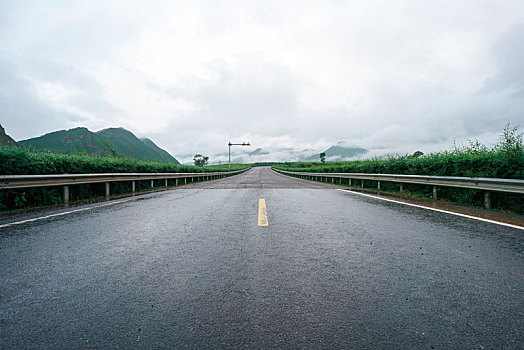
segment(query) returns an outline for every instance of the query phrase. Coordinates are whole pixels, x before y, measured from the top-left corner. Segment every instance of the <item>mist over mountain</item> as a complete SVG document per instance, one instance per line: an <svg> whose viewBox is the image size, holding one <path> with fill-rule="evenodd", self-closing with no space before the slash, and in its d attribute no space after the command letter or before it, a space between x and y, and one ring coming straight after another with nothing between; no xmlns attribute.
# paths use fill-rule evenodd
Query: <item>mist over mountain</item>
<svg viewBox="0 0 524 350"><path fill-rule="evenodd" d="M368 153L368 150L360 147L349 146L344 142L340 142L336 145L331 147L324 151L326 154L326 161L338 161L351 160L364 155ZM320 153L306 157L305 161L320 161Z"/></svg>
<svg viewBox="0 0 524 350"><path fill-rule="evenodd" d="M167 152L156 145L149 139L139 139L134 134L127 130L122 128L111 128L102 130L95 133L84 127L80 127L71 129L53 132L37 137L17 142L20 145L36 151L51 151L59 153L68 154L78 153L97 156L117 156L147 161L155 161L179 164L179 162Z"/></svg>
<svg viewBox="0 0 524 350"><path fill-rule="evenodd" d="M231 163L238 163L275 162L289 162L312 161L316 162L320 161L320 153L325 152L327 161L340 161L357 159L364 156L370 152L366 149L362 148L344 141L341 141L325 150L319 149L299 149L288 147L283 148L259 147L252 151L249 151L243 147L231 149ZM228 152L219 153L209 155L209 164L213 165L220 164L224 164L228 162ZM192 159L193 155L183 155L179 157L183 164L193 164Z"/></svg>

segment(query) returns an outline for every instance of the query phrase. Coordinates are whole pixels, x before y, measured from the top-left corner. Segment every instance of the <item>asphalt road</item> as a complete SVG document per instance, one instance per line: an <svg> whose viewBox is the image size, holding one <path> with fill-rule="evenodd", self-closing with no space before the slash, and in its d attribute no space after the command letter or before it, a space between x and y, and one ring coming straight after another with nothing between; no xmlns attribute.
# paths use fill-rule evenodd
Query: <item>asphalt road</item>
<svg viewBox="0 0 524 350"><path fill-rule="evenodd" d="M115 349L120 348L302 348L465 349L524 349L524 231L474 220L378 200L339 190L333 186L286 177L265 168L255 168L244 174L221 180L184 186L173 190L139 196L114 204L0 229L0 348L70 349L81 348ZM266 228L257 225L260 198L265 199L269 224Z"/></svg>

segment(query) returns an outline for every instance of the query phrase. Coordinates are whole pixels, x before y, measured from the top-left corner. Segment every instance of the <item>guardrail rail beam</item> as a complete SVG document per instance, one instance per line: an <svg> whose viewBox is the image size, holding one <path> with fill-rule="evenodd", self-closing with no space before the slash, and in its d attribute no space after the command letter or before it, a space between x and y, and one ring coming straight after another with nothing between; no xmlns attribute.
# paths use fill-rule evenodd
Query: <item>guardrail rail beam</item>
<svg viewBox="0 0 524 350"><path fill-rule="evenodd" d="M405 192L404 184L408 184L427 185L432 186L432 199L438 200L438 187L450 187L466 189L474 189L484 191L484 205L486 209L492 209L492 200L491 193L496 192L524 194L524 180L516 179L486 178L464 177L431 176L421 175L376 174L356 173L327 173L293 172L272 168L276 171L282 174L298 177L308 180L324 182L324 177L327 183L330 177L335 184L335 178L341 179L339 183L342 183L342 179L347 178L349 187L353 185L353 180L360 180L360 187L364 189L364 181L377 181L377 187L380 191L382 187L382 182L389 182L398 183L400 192Z"/></svg>

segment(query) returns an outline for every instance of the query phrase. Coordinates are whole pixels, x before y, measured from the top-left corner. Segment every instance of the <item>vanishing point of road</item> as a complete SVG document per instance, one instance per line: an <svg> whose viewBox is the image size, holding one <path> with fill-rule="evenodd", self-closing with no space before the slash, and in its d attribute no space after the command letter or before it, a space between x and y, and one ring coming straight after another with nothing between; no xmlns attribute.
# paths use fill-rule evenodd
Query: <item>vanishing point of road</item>
<svg viewBox="0 0 524 350"><path fill-rule="evenodd" d="M47 217L19 224L5 225L16 219L2 219L0 231L0 349L155 348L225 349L229 348L420 349L524 349L524 230L361 196L336 186L306 181L277 174L270 169L257 167L241 175L93 205L68 209L70 213L63 215L64 211L39 214Z"/></svg>

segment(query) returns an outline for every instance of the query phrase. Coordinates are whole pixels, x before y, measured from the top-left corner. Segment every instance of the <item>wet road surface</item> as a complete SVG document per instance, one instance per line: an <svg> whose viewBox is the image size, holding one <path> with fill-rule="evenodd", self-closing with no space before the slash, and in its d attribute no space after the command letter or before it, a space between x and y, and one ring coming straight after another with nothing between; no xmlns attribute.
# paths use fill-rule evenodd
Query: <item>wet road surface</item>
<svg viewBox="0 0 524 350"><path fill-rule="evenodd" d="M255 168L244 174L216 181L189 185L164 192L144 195L113 205L0 229L0 348L99 348L392 348L451 349L524 348L524 231L359 196L330 185L309 182L277 174L266 168ZM266 199L268 227L258 227L257 215L260 198Z"/></svg>

